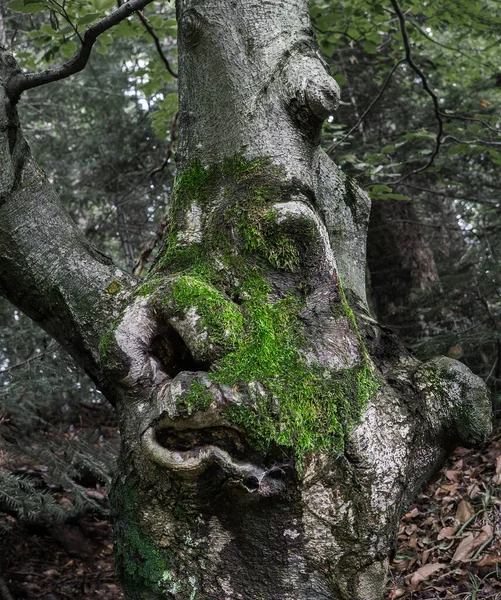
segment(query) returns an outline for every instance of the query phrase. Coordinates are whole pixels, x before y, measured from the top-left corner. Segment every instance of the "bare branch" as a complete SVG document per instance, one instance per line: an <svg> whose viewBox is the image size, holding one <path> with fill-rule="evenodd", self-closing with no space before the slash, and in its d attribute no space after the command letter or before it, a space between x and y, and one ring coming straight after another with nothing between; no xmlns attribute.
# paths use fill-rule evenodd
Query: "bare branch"
<svg viewBox="0 0 501 600"><path fill-rule="evenodd" d="M16 101L24 91L52 82L66 78L83 70L89 59L94 44L99 36L128 17L135 12L142 9L153 0L128 0L119 8L88 28L83 36L80 50L68 61L61 65L54 66L40 73L23 73L15 72L6 84L9 96Z"/></svg>
<svg viewBox="0 0 501 600"><path fill-rule="evenodd" d="M171 122L170 131L171 133L166 156L164 160L161 165L152 169L148 175L151 178L156 174L166 168L169 162L171 157L175 154L175 142L177 130L177 126L178 112L176 112L172 118Z"/></svg>
<svg viewBox="0 0 501 600"><path fill-rule="evenodd" d="M56 346L55 340L51 340L51 342L47 348L47 349L43 351L38 354L30 356L24 360L9 366L1 370L0 371L0 375L4 374L20 367L24 365L32 363L34 361L39 360L45 357L48 353L53 352Z"/></svg>
<svg viewBox="0 0 501 600"><path fill-rule="evenodd" d="M162 240L168 221L168 216L166 212L159 224L155 233L144 249L142 250L134 268L134 276L140 276L145 267L148 260L154 249ZM171 123L171 134L166 157L161 165L153 169L149 174L150 178L167 167L170 160L175 151L174 147L177 127L178 112L173 117Z"/></svg>
<svg viewBox="0 0 501 600"><path fill-rule="evenodd" d="M394 73L400 64L406 61L406 59L401 59L394 65L376 96L367 108L360 117L356 123L343 137L340 141L333 145L328 148L327 153L331 152L345 141L360 125L376 103L377 103L382 96Z"/></svg>
<svg viewBox="0 0 501 600"><path fill-rule="evenodd" d="M167 70L175 79L179 76L171 67L169 62L164 53L159 39L154 30L151 26L147 19L142 12L143 11L138 11L137 13L139 17L145 28L153 39L158 53Z"/></svg>
<svg viewBox="0 0 501 600"><path fill-rule="evenodd" d="M438 129L436 137L435 147L427 163L422 167L409 172L397 181L392 184L395 185L400 183L409 177L413 175L426 170L432 165L439 152L441 144L443 131L443 121L437 94L431 88L424 73L421 69L414 61L412 55L410 42L406 27L406 20L397 0L390 0L399 20L400 28L406 56L406 61L409 65L421 79L422 86L426 93L432 98L436 119L438 123Z"/></svg>
<svg viewBox="0 0 501 600"><path fill-rule="evenodd" d="M157 227L155 233L143 250L142 250L134 268L134 276L140 276L150 256L154 249L159 243L162 239L167 225L168 219L167 214L165 214Z"/></svg>

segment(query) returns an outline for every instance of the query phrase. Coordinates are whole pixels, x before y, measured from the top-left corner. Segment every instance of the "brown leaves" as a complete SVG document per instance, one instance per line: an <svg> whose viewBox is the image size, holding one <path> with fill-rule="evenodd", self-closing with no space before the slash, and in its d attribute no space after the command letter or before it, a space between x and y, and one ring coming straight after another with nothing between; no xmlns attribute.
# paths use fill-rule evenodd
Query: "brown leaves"
<svg viewBox="0 0 501 600"><path fill-rule="evenodd" d="M466 537L462 539L455 552L450 562L464 562L472 560L476 550L493 537L493 529L491 525L484 525L480 533L474 533L472 532L468 533Z"/></svg>
<svg viewBox="0 0 501 600"><path fill-rule="evenodd" d="M410 509L402 520L399 531L396 555L390 569L391 582L386 595L387 600L422 600L432 598L456 599L460 597L469 597L475 588L477 598L501 597L501 583L495 572L501 565L501 426L498 426L489 446L482 451L459 448L438 477L419 498L417 504Z"/></svg>
<svg viewBox="0 0 501 600"><path fill-rule="evenodd" d="M497 457L496 462L496 466L495 475L493 479L494 486L495 485L501 485L501 454Z"/></svg>
<svg viewBox="0 0 501 600"><path fill-rule="evenodd" d="M457 522L461 524L465 524L475 513L471 505L468 501L461 500L458 505L455 518Z"/></svg>
<svg viewBox="0 0 501 600"><path fill-rule="evenodd" d="M414 572L410 578L410 582L412 586L416 586L423 581L428 580L431 575L442 569L446 567L446 565L439 563L433 563L421 567Z"/></svg>

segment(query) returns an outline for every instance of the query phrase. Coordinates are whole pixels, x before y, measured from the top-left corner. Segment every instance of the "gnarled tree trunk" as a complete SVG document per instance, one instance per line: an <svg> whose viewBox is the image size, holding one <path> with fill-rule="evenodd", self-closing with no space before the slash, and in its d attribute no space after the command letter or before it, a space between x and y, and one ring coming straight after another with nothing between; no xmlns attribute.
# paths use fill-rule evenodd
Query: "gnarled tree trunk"
<svg viewBox="0 0 501 600"><path fill-rule="evenodd" d="M382 596L388 560L400 516L426 478L436 469L452 444L481 442L490 431L490 403L483 383L460 363L442 357L421 365L376 324L368 309L365 294L365 242L370 199L319 150L321 122L337 108L338 88L325 69L310 28L305 0L263 0L255 3L215 0L205 3L179 0L180 52L180 170L171 203L167 237L152 271L141 283L117 270L86 244L61 209L28 151L8 97L9 72L16 67L5 57L1 131L3 173L0 206L0 291L63 343L116 405L121 424L122 448L113 494L118 571L128 599L377 600Z"/></svg>

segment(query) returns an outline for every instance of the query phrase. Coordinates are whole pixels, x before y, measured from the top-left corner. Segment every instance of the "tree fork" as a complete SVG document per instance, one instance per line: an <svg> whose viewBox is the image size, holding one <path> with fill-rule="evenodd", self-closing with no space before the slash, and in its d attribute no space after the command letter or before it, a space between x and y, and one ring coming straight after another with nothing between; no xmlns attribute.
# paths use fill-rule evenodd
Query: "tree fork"
<svg viewBox="0 0 501 600"><path fill-rule="evenodd" d="M465 443L481 442L490 430L490 403L483 383L459 363L443 357L422 365L374 323L365 296L365 244L370 201L354 182L345 177L319 148L321 122L336 109L339 91L323 65L310 29L306 3L298 0L244 5L234 2L179 2L179 173L170 208L168 234L151 273L116 328L114 352L134 357L127 378L136 382L147 360L155 359L158 384L144 403L122 405L123 460L114 491L118 567L128 598L220 598L308 600L317 598L375 600L382 598L388 561L400 516L457 439ZM141 344L133 343L132 331L139 320L157 324ZM186 363L175 363L181 353Z"/></svg>

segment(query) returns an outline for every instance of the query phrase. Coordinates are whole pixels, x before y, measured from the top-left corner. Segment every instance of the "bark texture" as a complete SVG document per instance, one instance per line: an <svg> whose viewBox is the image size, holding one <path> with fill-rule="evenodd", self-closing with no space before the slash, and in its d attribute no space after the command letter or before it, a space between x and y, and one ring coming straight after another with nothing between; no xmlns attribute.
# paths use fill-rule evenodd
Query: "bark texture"
<svg viewBox="0 0 501 600"><path fill-rule="evenodd" d="M67 345L116 405L121 420L122 450L113 492L117 566L128 599L231 600L380 600L383 592L388 561L400 515L455 442L480 443L490 431L490 403L484 384L461 363L442 357L421 365L370 316L365 295L365 241L370 207L368 197L331 162L319 147L322 121L337 108L338 89L321 60L309 24L306 1L266 0L255 2L179 0L177 7L180 33L180 171L170 206L168 233L156 263L141 286L111 266L79 236L53 196L22 139L14 110L4 95L2 162L5 166L0 203L0 291Z"/></svg>

